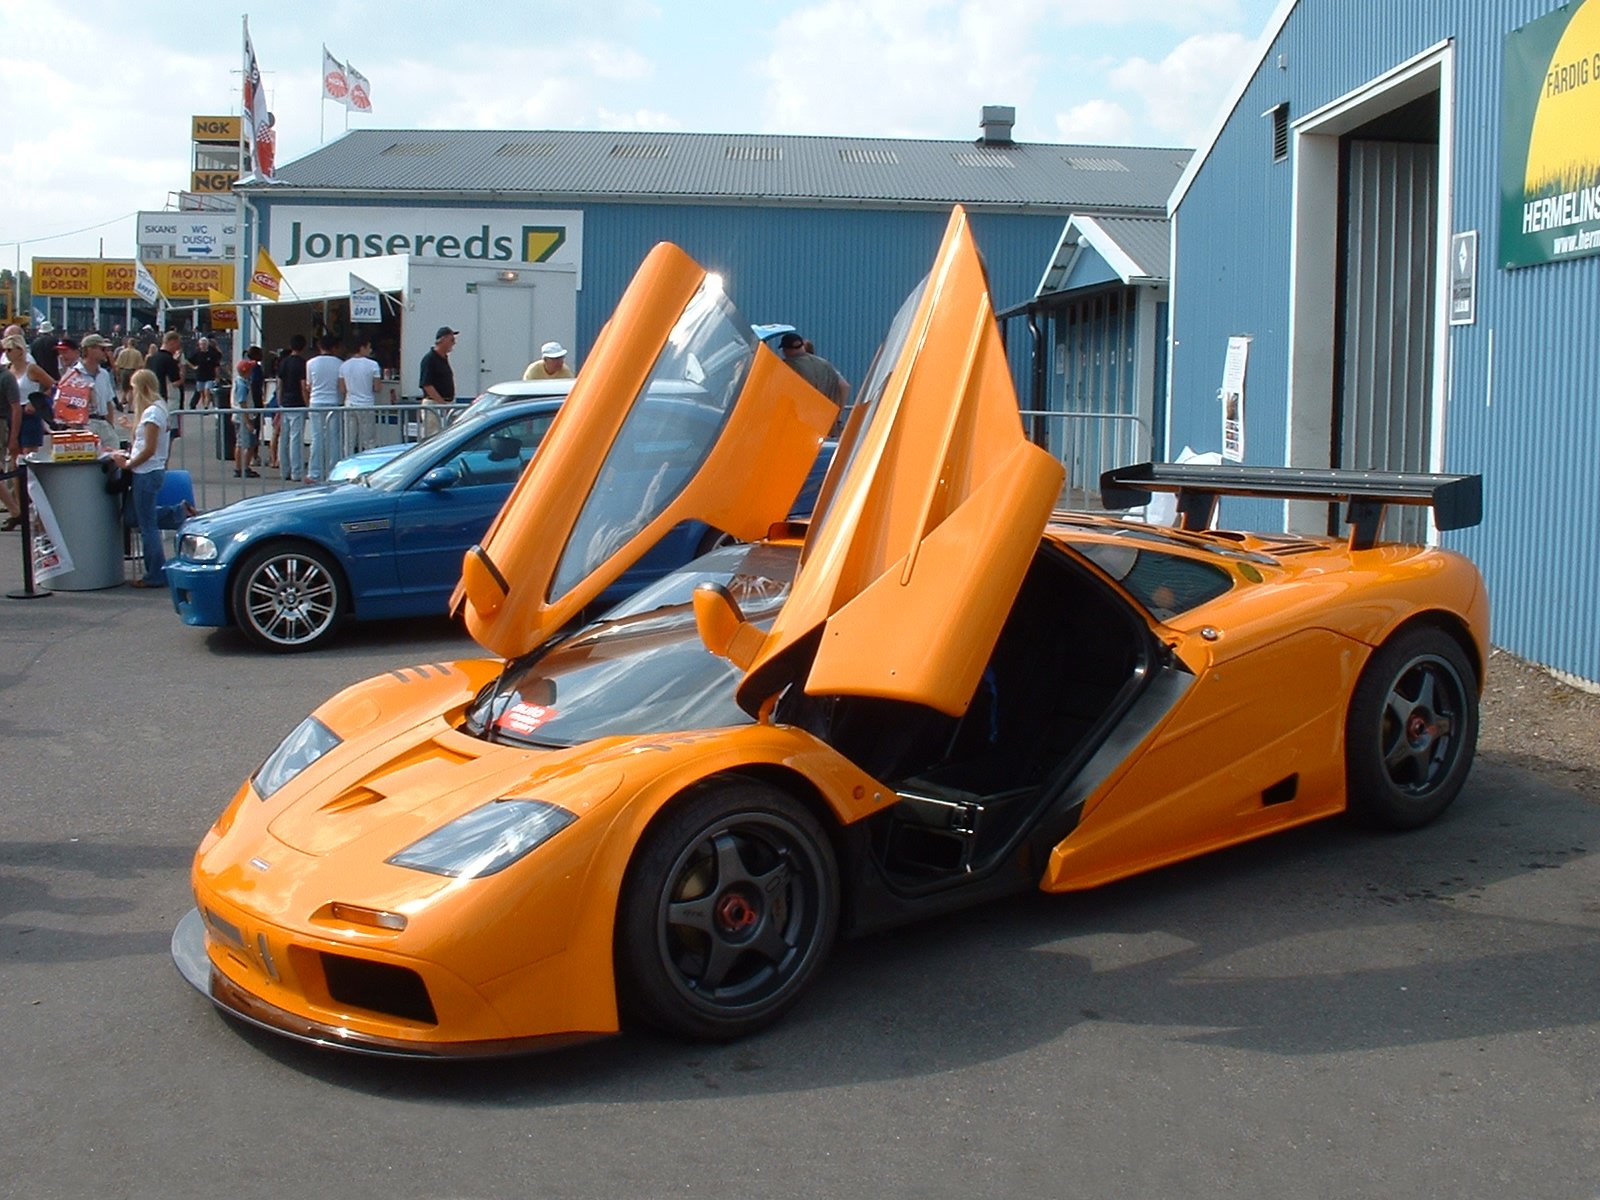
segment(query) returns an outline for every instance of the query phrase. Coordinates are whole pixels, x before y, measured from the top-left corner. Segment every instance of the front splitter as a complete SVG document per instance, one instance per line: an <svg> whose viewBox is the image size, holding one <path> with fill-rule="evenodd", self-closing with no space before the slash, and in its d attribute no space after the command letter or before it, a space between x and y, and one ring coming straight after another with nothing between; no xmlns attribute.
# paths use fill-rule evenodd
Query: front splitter
<svg viewBox="0 0 1600 1200"><path fill-rule="evenodd" d="M306 1018L274 1006L245 990L214 967L206 950L206 928L198 910L193 908L177 924L171 939L171 958L184 979L225 1014L262 1030L316 1047L380 1057L428 1061L478 1059L524 1055L592 1040L609 1035L596 1033L552 1034L526 1038L449 1042L419 1042L385 1038Z"/></svg>

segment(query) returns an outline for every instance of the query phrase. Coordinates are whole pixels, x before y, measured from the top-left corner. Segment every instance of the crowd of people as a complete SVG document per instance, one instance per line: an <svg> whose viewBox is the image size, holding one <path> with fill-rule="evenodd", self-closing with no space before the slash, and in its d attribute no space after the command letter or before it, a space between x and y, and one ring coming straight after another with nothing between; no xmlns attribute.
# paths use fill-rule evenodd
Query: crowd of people
<svg viewBox="0 0 1600 1200"><path fill-rule="evenodd" d="M144 573L133 585L153 587L163 584L164 557L158 529L175 527L195 509L187 503L159 511L155 500L162 484L173 422L168 409L169 396L180 404L186 369L195 369L197 383L216 378L209 339L200 338L192 352L186 353L179 333L167 333L158 344L148 326L146 349L140 350L136 336L125 337L120 347L94 330L77 337L58 331L45 319L30 344L19 325L8 326L0 336L7 369L0 373L0 447L4 447L0 497L9 515L0 528L10 531L23 525L21 499L10 478L17 460L40 449L52 430L86 430L94 433L107 455L108 464L130 474L128 492L132 514L144 542ZM196 388L197 403L209 402L203 388Z"/></svg>
<svg viewBox="0 0 1600 1200"><path fill-rule="evenodd" d="M164 564L159 530L179 523L192 509L162 511L156 506L171 440L182 432L176 417L190 385L191 408L229 408L231 455L236 478L261 478L261 469L279 472L284 481L321 484L337 460L377 444L377 385L382 373L369 336L357 334L347 356L340 337L327 332L317 339L314 355L303 334L269 357L260 346L250 346L234 361L207 335L188 345L175 329L159 335L149 326L117 344L94 331L75 338L56 331L46 319L30 344L19 325L6 328L0 339L6 369L0 372L0 445L4 452L0 499L8 515L0 528L11 531L22 525L21 504L9 477L17 459L40 448L49 429L72 426L95 432L113 464L131 474L130 503L145 546L145 570L136 586L161 586ZM459 331L443 325L419 366L425 431L432 433L452 419L457 399L449 357ZM786 362L813 386L841 404L847 399L849 384L800 334L790 331L778 343ZM548 340L524 373L524 380L572 378L565 346Z"/></svg>

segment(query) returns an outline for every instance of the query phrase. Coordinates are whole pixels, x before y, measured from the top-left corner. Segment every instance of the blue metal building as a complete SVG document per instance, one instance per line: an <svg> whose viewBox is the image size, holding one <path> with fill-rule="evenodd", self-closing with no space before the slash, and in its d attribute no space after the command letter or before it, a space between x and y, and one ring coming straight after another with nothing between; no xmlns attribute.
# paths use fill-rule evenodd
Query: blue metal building
<svg viewBox="0 0 1600 1200"><path fill-rule="evenodd" d="M588 131L354 131L279 170L277 182L243 187L258 216L262 238L280 264L398 252L474 256L512 276L529 264L577 272L571 337L580 363L639 262L656 241L672 240L725 278L730 295L751 320L792 322L851 379L859 382L894 311L931 262L953 203L966 204L987 262L997 306L1031 298L1044 261L1073 212L1159 218L1190 153L1185 150L1016 143L1010 137L1013 109L986 107L981 137L968 141Z"/></svg>
<svg viewBox="0 0 1600 1200"><path fill-rule="evenodd" d="M1591 520L1600 442L1600 309L1600 143L1592 134L1600 107L1600 0L1414 0L1405 4L1286 0L1262 37L1259 60L1237 89L1173 193L1172 369L1167 445L1222 450L1219 386L1229 337L1249 337L1241 457L1253 464L1479 472L1485 477L1485 522L1444 539L1479 562L1491 587L1494 643L1581 681L1600 681L1600 545ZM1325 509L1237 502L1228 519L1276 527L1321 528Z"/></svg>

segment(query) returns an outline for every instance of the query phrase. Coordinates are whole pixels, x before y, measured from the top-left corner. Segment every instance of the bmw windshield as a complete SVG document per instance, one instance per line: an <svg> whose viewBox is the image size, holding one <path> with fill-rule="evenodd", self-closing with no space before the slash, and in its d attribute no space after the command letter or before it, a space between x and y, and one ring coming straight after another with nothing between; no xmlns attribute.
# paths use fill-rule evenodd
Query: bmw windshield
<svg viewBox="0 0 1600 1200"><path fill-rule="evenodd" d="M752 623L766 629L787 597L797 558L797 546L736 545L712 552L644 589L614 611L543 653L511 664L499 680L481 693L467 713L467 730L474 735L533 746L564 747L608 736L662 734L676 731L748 724L752 720L734 701L742 669L706 649L696 629L691 596L700 584L713 581L726 587Z"/></svg>
<svg viewBox="0 0 1600 1200"><path fill-rule="evenodd" d="M447 430L418 442L361 477L361 482L370 488L381 491L398 491L406 487L426 462L432 461L438 454L446 438L454 444L471 435L461 433L470 428L479 428L494 415L490 413L473 416L470 420L464 415L452 423Z"/></svg>

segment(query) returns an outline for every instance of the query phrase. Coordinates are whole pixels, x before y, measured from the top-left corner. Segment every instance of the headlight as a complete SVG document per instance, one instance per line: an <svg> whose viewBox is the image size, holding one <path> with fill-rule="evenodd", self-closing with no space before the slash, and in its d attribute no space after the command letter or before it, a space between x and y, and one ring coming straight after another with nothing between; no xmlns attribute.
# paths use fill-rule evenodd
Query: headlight
<svg viewBox="0 0 1600 1200"><path fill-rule="evenodd" d="M314 717L307 717L291 734L286 737L265 761L252 780L255 789L263 800L268 798L307 767L341 743L341 739Z"/></svg>
<svg viewBox="0 0 1600 1200"><path fill-rule="evenodd" d="M210 562L217 560L218 552L216 544L210 537L199 534L182 534L178 540L178 557L199 562Z"/></svg>
<svg viewBox="0 0 1600 1200"><path fill-rule="evenodd" d="M556 805L537 800L505 799L490 803L457 818L387 860L391 864L458 878L475 878L495 874L517 861L576 819L575 814Z"/></svg>

